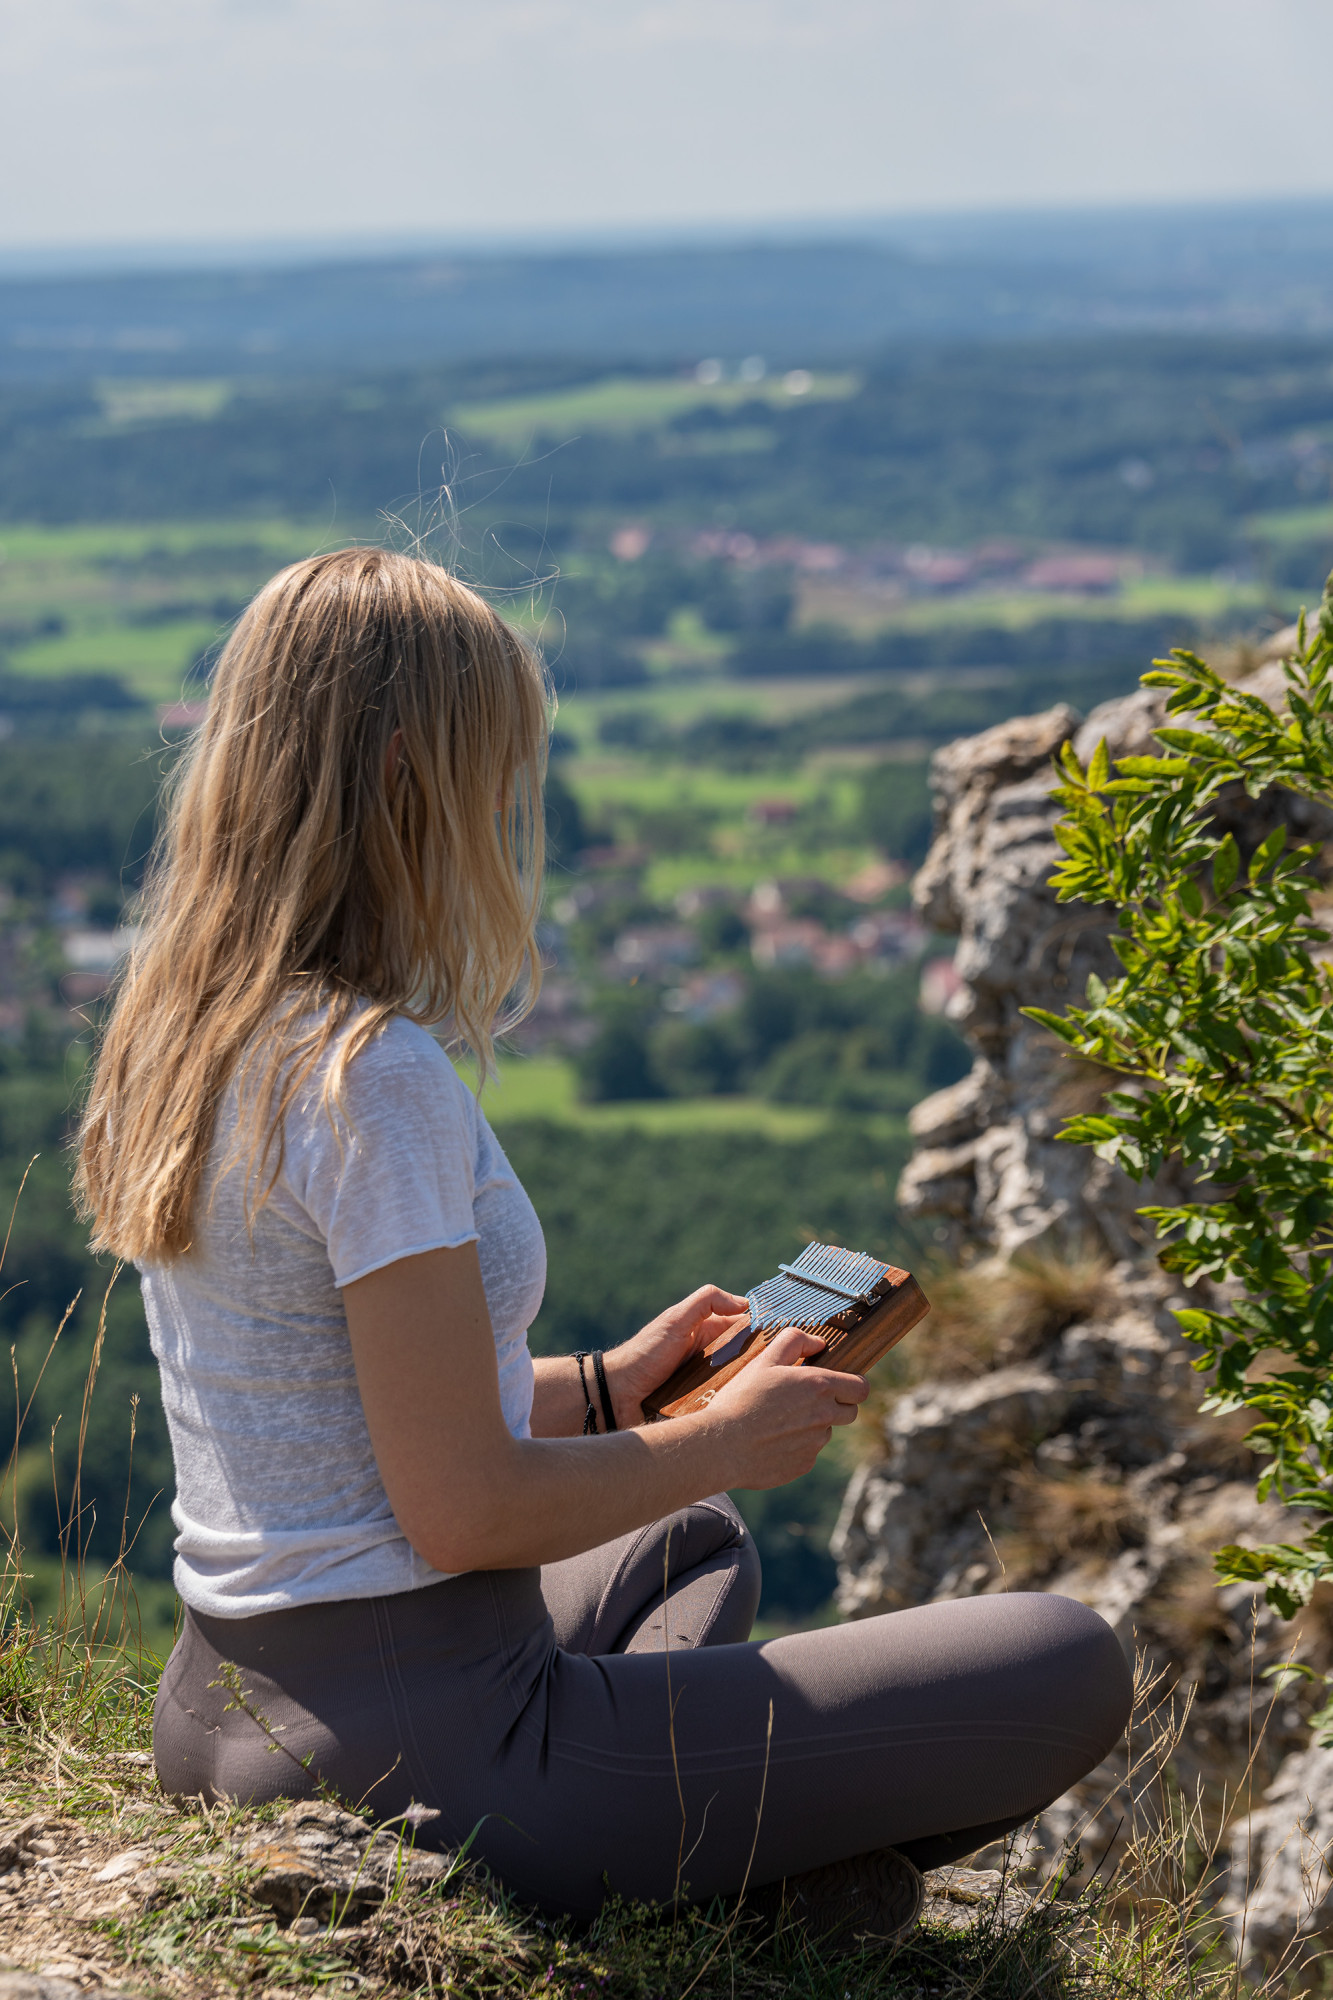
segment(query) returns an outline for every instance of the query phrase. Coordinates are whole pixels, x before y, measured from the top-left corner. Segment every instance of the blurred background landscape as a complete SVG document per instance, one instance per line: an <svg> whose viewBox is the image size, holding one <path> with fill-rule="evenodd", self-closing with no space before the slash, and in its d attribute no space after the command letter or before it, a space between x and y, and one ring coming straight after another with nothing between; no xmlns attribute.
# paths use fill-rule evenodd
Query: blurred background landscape
<svg viewBox="0 0 1333 2000"><path fill-rule="evenodd" d="M160 782L204 709L213 659L247 596L281 563L356 538L427 549L483 586L544 647L560 697L548 801L553 854L543 933L549 972L538 1009L508 1045L485 1104L544 1219L552 1267L536 1348L611 1343L706 1277L743 1290L814 1235L919 1263L931 1254L894 1219L910 1105L963 1074L970 1060L949 1022L950 950L910 913L908 882L929 841L928 758L951 737L1063 700L1087 712L1172 644L1245 647L1287 621L1333 565L1333 203L935 222L851 235L576 250L177 264L125 272L9 268L0 279L0 1195L5 1217L27 1172L0 1308L29 1413L15 1486L40 1594L73 1478L83 1377L109 1273L89 1260L68 1202L66 1138L101 999L129 942ZM139 1591L155 1630L170 1629L170 1462L136 1285L116 1282L81 1487L93 1558L110 1559L122 1526L131 1399L138 1398L129 1510ZM744 1500L763 1543L771 1627L823 1617L834 1578L825 1543L848 1467L831 1454L800 1487ZM72 1298L73 1316L38 1384L44 1354Z"/></svg>

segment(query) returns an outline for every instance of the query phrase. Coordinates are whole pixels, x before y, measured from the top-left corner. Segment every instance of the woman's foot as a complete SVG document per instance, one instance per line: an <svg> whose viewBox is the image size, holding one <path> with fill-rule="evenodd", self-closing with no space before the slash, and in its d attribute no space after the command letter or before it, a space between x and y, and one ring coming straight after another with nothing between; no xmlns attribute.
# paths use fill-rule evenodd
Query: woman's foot
<svg viewBox="0 0 1333 2000"><path fill-rule="evenodd" d="M746 1896L751 1907L775 1925L783 1914L799 1922L809 1936L827 1949L851 1949L861 1943L884 1944L903 1936L917 1921L924 1897L923 1878L913 1863L895 1849L886 1847L830 1864L764 1886Z"/></svg>

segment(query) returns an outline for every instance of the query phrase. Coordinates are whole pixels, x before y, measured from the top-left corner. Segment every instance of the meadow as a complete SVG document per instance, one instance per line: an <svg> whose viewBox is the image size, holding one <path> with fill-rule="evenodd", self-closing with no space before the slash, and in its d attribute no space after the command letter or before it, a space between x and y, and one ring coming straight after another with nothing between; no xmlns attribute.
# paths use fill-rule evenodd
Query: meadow
<svg viewBox="0 0 1333 2000"><path fill-rule="evenodd" d="M531 1120L546 1121L591 1135L636 1131L657 1135L735 1133L788 1142L806 1141L837 1127L837 1115L827 1108L776 1104L765 1099L734 1095L655 1100L588 1103L580 1093L578 1071L569 1061L547 1056L502 1055L495 1074L484 1087L481 1102L488 1119L501 1133L510 1125ZM861 1131L902 1144L906 1134L902 1119L872 1118L859 1121Z"/></svg>
<svg viewBox="0 0 1333 2000"><path fill-rule="evenodd" d="M832 625L858 636L923 632L969 625L1019 632L1047 619L1108 622L1108 602L1104 598L1075 593L992 590L971 592L964 601L952 596L912 603L887 601L872 588L857 588L837 582L804 581L798 592L794 622L797 630ZM1114 615L1128 623L1163 617L1214 628L1262 619L1273 598L1261 582L1217 574L1152 576L1127 580L1114 595Z"/></svg>
<svg viewBox="0 0 1333 2000"><path fill-rule="evenodd" d="M181 700L196 662L224 636L242 605L274 570L329 543L328 524L224 518L199 522L109 523L58 527L6 523L0 530L0 653L8 672L40 679L89 674L114 674L137 700L156 705Z"/></svg>
<svg viewBox="0 0 1333 2000"><path fill-rule="evenodd" d="M841 400L855 395L862 382L856 373L795 371L773 377L709 380L706 363L702 375L649 377L611 375L586 385L484 401L461 401L446 409L446 419L466 436L480 438L500 447L521 448L536 440L562 439L585 433L633 434L660 431L672 420L702 412L733 414L742 410L784 409L797 400Z"/></svg>

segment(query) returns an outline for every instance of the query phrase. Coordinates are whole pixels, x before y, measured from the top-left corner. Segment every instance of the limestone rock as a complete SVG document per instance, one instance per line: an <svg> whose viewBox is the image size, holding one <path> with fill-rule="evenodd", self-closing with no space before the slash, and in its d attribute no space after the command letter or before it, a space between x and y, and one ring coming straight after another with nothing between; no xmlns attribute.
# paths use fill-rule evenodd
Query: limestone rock
<svg viewBox="0 0 1333 2000"><path fill-rule="evenodd" d="M928 1926L968 1932L981 1924L994 1923L1011 1930L1031 1912L1035 1898L1016 1884L1012 1874L996 1869L973 1869L956 1865L926 1872L924 1879L925 1897L920 1920Z"/></svg>
<svg viewBox="0 0 1333 2000"><path fill-rule="evenodd" d="M138 1875L151 1859L148 1850L140 1848L127 1850L115 1856L91 1877L95 1883L107 1883Z"/></svg>
<svg viewBox="0 0 1333 2000"><path fill-rule="evenodd" d="M1015 1367L972 1382L948 1385L931 1383L902 1397L891 1410L884 1426L885 1460L872 1468L863 1468L850 1485L830 1546L843 1571L838 1604L845 1615L860 1615L940 1598L972 1594L993 1576L989 1564L977 1569L978 1537L984 1547L983 1513L996 1505L1000 1482L1029 1444L1057 1428L1070 1394L1054 1376L1032 1367Z"/></svg>
<svg viewBox="0 0 1333 2000"><path fill-rule="evenodd" d="M326 1803L301 1802L287 1809L276 1822L249 1841L244 1852L257 1871L249 1886L251 1895L286 1920L314 1918L322 1924L335 1916L342 1922L353 1921L379 1906L394 1885L404 1880L416 1884L438 1881L458 1864L455 1855L415 1847L412 1829L389 1825L374 1829L366 1820ZM438 1817L434 1812L419 1814L422 1819Z"/></svg>
<svg viewBox="0 0 1333 2000"><path fill-rule="evenodd" d="M1230 1877L1222 1908L1238 1956L1245 1961L1271 1965L1292 1955L1293 1947L1328 1947L1333 1938L1333 1751L1315 1747L1289 1755L1264 1795L1264 1804L1239 1823L1230 1843Z"/></svg>
<svg viewBox="0 0 1333 2000"><path fill-rule="evenodd" d="M1177 1780L1213 1803L1240 1781L1255 1743L1254 1781L1268 1800L1235 1845L1232 1884L1271 1881L1254 1904L1264 1951L1302 1926L1333 1928L1333 1894L1320 1887L1306 1917L1296 1887L1307 1879L1278 1838L1300 1819L1311 1854L1333 1848L1333 1755L1309 1751L1308 1694L1275 1695L1263 1669L1294 1654L1333 1660L1333 1622L1320 1596L1294 1631L1246 1587L1217 1590L1210 1557L1221 1543L1288 1539L1291 1523L1254 1497L1255 1464L1235 1424L1198 1412L1203 1390L1170 1308L1186 1301L1156 1264L1154 1234L1135 1211L1185 1191L1170 1171L1147 1187L1057 1136L1070 1114L1095 1108L1110 1080L1022 1016L1027 1005L1057 1010L1082 999L1089 972L1117 977L1107 908L1058 904L1049 880L1056 860L1053 754L1070 739L1084 761L1104 738L1112 757L1150 752L1165 709L1159 692L1141 689L1081 719L1064 705L950 745L934 761L935 837L913 889L916 907L934 929L955 933L961 986L949 1010L976 1053L970 1075L915 1107L910 1125L917 1148L902 1177L898 1204L947 1271L971 1270L972 1296L1000 1300L970 1348L947 1296L914 1337L913 1354L935 1377L901 1393L882 1415L874 1457L852 1479L833 1540L842 1612L849 1616L1008 1588L1045 1589L1076 1597L1104 1615L1159 1691L1175 1689L1175 1709L1158 1713ZM1122 1750L1039 1820L1037 1848L1053 1858L1068 1839L1081 1838L1087 1862L1111 1864L1151 1808L1143 1775ZM1333 813L1283 793L1252 800L1238 790L1216 804L1245 852L1281 820L1302 840L1333 841ZM1295 637L1281 633L1241 685L1279 707L1285 690L1277 660Z"/></svg>
<svg viewBox="0 0 1333 2000"><path fill-rule="evenodd" d="M1008 1257L1028 1243L1101 1241L1111 1258L1150 1256L1152 1240L1134 1210L1172 1187L1140 1190L1090 1155L1061 1144L1055 1136L1070 1113L1095 1103L1105 1079L1070 1060L1053 1038L1021 1016L1025 1005L1056 1009L1082 998L1089 972L1113 979L1119 970L1108 942L1114 919L1105 907L1058 903L1049 881L1056 859L1053 755L1070 739L1084 761L1104 738L1112 757L1149 752L1166 711L1160 691L1143 689L1096 708L1084 722L1065 704L951 744L934 759L935 838L912 890L916 907L933 929L957 935L956 965L962 984L948 1011L978 1052L972 1075L916 1107L911 1126L921 1150L908 1167L899 1194L903 1212L928 1226L941 1247L979 1246ZM1245 848L1254 846L1282 818L1302 840L1327 841L1333 834L1333 813L1284 793L1253 801L1238 789L1218 801L1219 814ZM1279 705L1285 685L1275 656L1239 685ZM1288 651L1295 635L1286 631L1272 642Z"/></svg>

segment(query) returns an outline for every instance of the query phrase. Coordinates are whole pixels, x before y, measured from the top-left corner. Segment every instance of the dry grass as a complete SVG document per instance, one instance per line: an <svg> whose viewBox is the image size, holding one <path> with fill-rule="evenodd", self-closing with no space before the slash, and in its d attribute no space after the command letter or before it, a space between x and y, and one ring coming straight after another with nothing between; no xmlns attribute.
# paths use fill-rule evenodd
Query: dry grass
<svg viewBox="0 0 1333 2000"><path fill-rule="evenodd" d="M1209 663L1222 678L1231 682L1244 680L1275 659L1280 659L1295 649L1295 627L1284 627L1280 633L1263 633L1255 632L1218 639L1202 649Z"/></svg>
<svg viewBox="0 0 1333 2000"><path fill-rule="evenodd" d="M933 1308L922 1339L910 1344L903 1361L915 1380L972 1378L1032 1357L1070 1325L1105 1308L1110 1264L1104 1253L1090 1250L1071 1253L1037 1250L1021 1253L1006 1265L989 1262L941 1268L923 1280Z"/></svg>
<svg viewBox="0 0 1333 2000"><path fill-rule="evenodd" d="M1136 1946L1149 1953L1173 1942L1180 1968L1180 1996L1253 1996L1253 2000L1307 2000L1333 1993L1333 1957L1318 1936L1297 1941L1265 1964L1238 1965L1237 1952L1244 1958L1249 1905L1228 1915L1221 1906L1228 1879L1226 1852L1232 1829L1260 1800L1264 1726L1253 1732L1246 1764L1231 1787L1215 1798L1201 1784L1188 1793L1174 1779L1178 1755L1190 1719L1191 1695L1178 1698L1140 1661L1127 1771L1119 1800L1126 1823L1118 1863L1106 1884L1102 1908L1127 1941L1126 1962L1132 1964ZM1225 1958L1231 1962L1224 1978L1219 1973Z"/></svg>
<svg viewBox="0 0 1333 2000"><path fill-rule="evenodd" d="M1142 1541L1148 1524L1144 1502L1124 1481L1099 1471L1081 1470L1055 1475L1024 1467L1011 1480L1011 1522L997 1541L1011 1589L1044 1575L1073 1555L1105 1560Z"/></svg>

